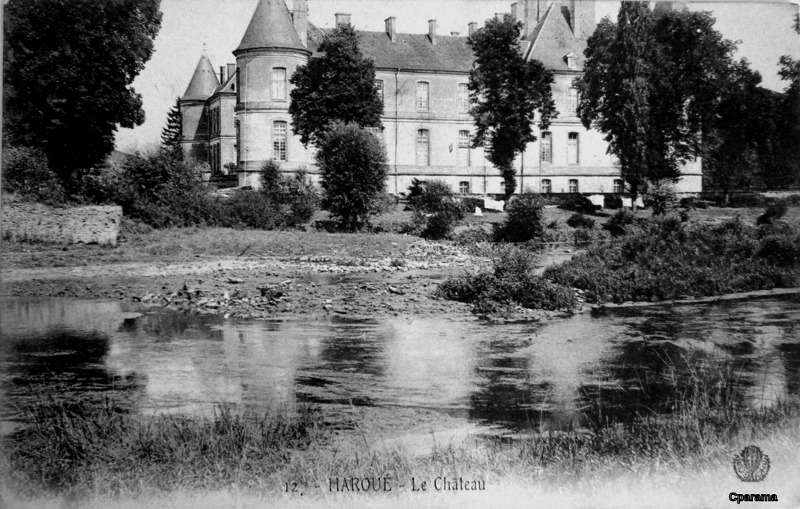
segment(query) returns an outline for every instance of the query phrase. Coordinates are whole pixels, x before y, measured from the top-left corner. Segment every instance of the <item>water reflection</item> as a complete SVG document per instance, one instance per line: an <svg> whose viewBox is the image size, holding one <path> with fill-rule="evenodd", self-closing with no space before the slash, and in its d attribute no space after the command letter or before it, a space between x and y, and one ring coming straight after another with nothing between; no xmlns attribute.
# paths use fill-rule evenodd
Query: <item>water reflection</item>
<svg viewBox="0 0 800 509"><path fill-rule="evenodd" d="M701 378L712 396L740 398L754 405L770 404L779 398L800 394L800 313L797 299L779 299L697 306L657 307L578 316L541 325L488 325L473 321L434 320L407 317L367 320L336 318L314 320L232 321L162 312L132 313L117 302L58 299L6 299L2 304L2 386L6 419L25 404L25 387L46 384L59 392L127 392L131 410L143 413L166 412L209 414L221 403L268 411L277 406L290 409L300 402L320 403L335 422L342 409L360 405L433 409L459 418L500 425L510 429L568 429L624 421L638 414L673 412L677 396L692 394ZM724 386L727 380L740 381L733 392Z"/></svg>

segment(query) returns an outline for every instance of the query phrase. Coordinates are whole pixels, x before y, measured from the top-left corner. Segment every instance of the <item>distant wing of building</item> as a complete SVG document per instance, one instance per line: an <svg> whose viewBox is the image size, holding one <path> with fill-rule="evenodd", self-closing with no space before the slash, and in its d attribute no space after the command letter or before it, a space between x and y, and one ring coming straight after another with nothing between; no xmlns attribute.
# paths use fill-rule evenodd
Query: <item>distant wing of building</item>
<svg viewBox="0 0 800 509"><path fill-rule="evenodd" d="M187 155L208 163L213 174L236 173L239 186L259 186L259 169L269 158L278 161L286 172L305 166L314 176L314 147L306 148L292 132L289 110L290 77L313 56L326 32L308 21L308 0L294 0L291 12L283 0L260 0L239 46L233 52L236 63L220 67L218 74L207 57L201 57L180 104L183 121L182 144ZM501 174L487 161L483 150L469 148L474 125L470 116L467 84L474 57L466 39L478 26L470 22L466 34L438 34L436 20L430 20L425 34L396 33L396 18L387 17L384 32L359 31L362 52L376 63L376 87L384 100L383 128L377 132L386 146L390 169L388 191L399 194L406 192L413 179L441 179L463 194L498 194L504 192ZM525 25L520 47L526 58L539 60L554 73L553 95L559 113L546 132L536 129L537 138L516 161L518 189L524 192L559 193L622 193L624 188L620 173L601 133L583 127L577 115L578 94L572 83L582 72L586 41L596 27L594 0L521 0L511 6L513 16ZM678 192L700 192L702 181L701 160L684 165ZM350 23L350 14L336 14L336 24Z"/></svg>

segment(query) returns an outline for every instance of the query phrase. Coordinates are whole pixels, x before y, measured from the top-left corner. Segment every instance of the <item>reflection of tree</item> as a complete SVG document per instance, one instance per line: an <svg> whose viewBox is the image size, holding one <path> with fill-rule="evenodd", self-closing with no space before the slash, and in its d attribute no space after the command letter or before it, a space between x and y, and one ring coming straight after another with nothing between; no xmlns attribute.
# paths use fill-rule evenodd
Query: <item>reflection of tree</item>
<svg viewBox="0 0 800 509"><path fill-rule="evenodd" d="M100 399L109 393L120 402L124 400L131 401L141 395L144 387L136 374L121 376L109 372L103 362L109 348L109 339L105 334L78 332L70 330L54 330L46 334L10 338L3 349L5 372L10 382L6 386L6 411L13 409L24 410L36 393L63 399ZM124 408L129 405L119 404Z"/></svg>
<svg viewBox="0 0 800 509"><path fill-rule="evenodd" d="M796 396L800 395L800 343L784 343L779 345L778 349L785 367L784 368L786 376L786 390L788 395Z"/></svg>

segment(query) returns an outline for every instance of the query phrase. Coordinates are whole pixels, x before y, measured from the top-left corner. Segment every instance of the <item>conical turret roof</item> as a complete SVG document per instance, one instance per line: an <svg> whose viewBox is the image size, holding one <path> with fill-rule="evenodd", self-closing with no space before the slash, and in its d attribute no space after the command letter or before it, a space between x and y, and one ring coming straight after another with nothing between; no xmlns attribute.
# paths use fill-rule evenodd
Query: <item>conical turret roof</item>
<svg viewBox="0 0 800 509"><path fill-rule="evenodd" d="M214 92L219 83L217 76L210 61L207 56L203 55L200 59L195 70L189 85L180 100L207 100Z"/></svg>
<svg viewBox="0 0 800 509"><path fill-rule="evenodd" d="M304 50L306 49L302 43L294 27L289 10L283 0L260 0L240 44L234 53L246 50L265 48L286 48Z"/></svg>

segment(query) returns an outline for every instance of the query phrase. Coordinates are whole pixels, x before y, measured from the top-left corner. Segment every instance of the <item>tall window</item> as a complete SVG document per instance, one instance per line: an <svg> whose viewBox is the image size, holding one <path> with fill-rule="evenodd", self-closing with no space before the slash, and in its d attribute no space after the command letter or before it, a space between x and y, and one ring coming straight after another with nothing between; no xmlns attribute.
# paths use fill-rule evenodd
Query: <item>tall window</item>
<svg viewBox="0 0 800 509"><path fill-rule="evenodd" d="M543 179L541 182L541 193L546 194L548 194L552 192L552 184L550 179Z"/></svg>
<svg viewBox="0 0 800 509"><path fill-rule="evenodd" d="M236 144L235 148L236 154L236 163L238 167L242 158L241 155L242 148L241 141L241 132L240 123L238 119L234 119L234 123L236 138Z"/></svg>
<svg viewBox="0 0 800 509"><path fill-rule="evenodd" d="M459 193L462 194L469 194L470 192L470 183L467 181L463 181L459 182Z"/></svg>
<svg viewBox="0 0 800 509"><path fill-rule="evenodd" d="M575 88L570 88L568 92L567 101L567 115L572 116L577 116L578 100L578 90Z"/></svg>
<svg viewBox="0 0 800 509"><path fill-rule="evenodd" d="M468 88L467 84L458 84L458 113L469 113L469 95Z"/></svg>
<svg viewBox="0 0 800 509"><path fill-rule="evenodd" d="M287 161L287 123L282 121L277 121L273 123L273 158L278 161Z"/></svg>
<svg viewBox="0 0 800 509"><path fill-rule="evenodd" d="M419 166L430 166L430 135L428 130L422 129L417 131L416 150L416 164Z"/></svg>
<svg viewBox="0 0 800 509"><path fill-rule="evenodd" d="M577 179L570 179L569 182L569 193L577 193L579 192L578 181Z"/></svg>
<svg viewBox="0 0 800 509"><path fill-rule="evenodd" d="M429 110L429 82L417 82L416 101L417 111L426 112Z"/></svg>
<svg viewBox="0 0 800 509"><path fill-rule="evenodd" d="M276 101L286 101L286 68L272 68L272 99Z"/></svg>
<svg viewBox="0 0 800 509"><path fill-rule="evenodd" d="M384 103L384 84L383 80L376 80L375 83L375 89L378 96L382 104Z"/></svg>
<svg viewBox="0 0 800 509"><path fill-rule="evenodd" d="M552 133L548 132L542 132L541 135L540 161L543 163L552 163Z"/></svg>
<svg viewBox="0 0 800 509"><path fill-rule="evenodd" d="M458 156L457 163L459 167L467 167L471 166L470 157L470 135L469 131L459 131Z"/></svg>
<svg viewBox="0 0 800 509"><path fill-rule="evenodd" d="M567 164L579 164L579 136L577 132L572 132L568 134L567 153Z"/></svg>
<svg viewBox="0 0 800 509"><path fill-rule="evenodd" d="M613 192L616 194L620 194L624 192L624 183L622 179L615 179L614 182L613 188Z"/></svg>

